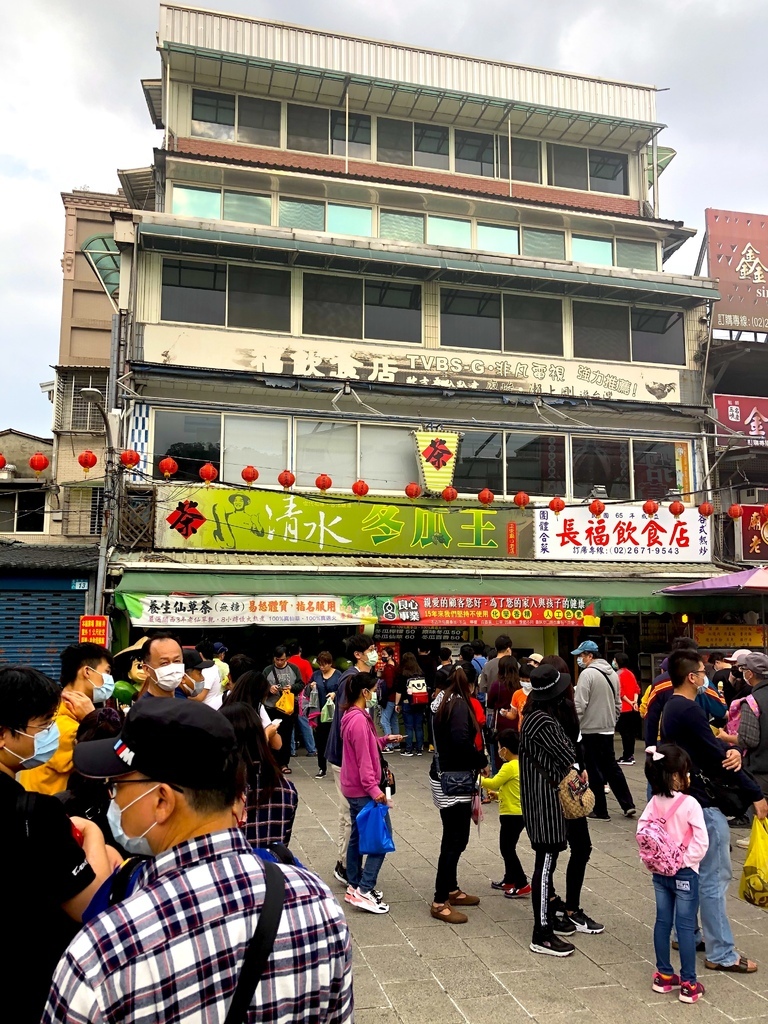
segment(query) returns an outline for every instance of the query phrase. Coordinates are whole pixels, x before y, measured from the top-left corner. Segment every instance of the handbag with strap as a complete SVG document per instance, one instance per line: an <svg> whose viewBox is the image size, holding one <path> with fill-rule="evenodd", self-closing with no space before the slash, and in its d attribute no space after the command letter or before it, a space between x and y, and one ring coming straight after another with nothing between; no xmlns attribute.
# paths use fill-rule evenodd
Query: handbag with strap
<svg viewBox="0 0 768 1024"><path fill-rule="evenodd" d="M531 763L547 782L557 791L562 811L565 818L571 820L587 816L593 811L595 802L594 793L584 781L574 767L559 781L543 768L530 753L527 749L520 749L524 754L530 758Z"/></svg>
<svg viewBox="0 0 768 1024"><path fill-rule="evenodd" d="M435 751L434 756L434 761L442 791L445 796L469 796L473 794L476 788L478 773L477 769L453 771L444 771L440 770L439 754L437 745L436 732L433 725L432 739Z"/></svg>
<svg viewBox="0 0 768 1024"><path fill-rule="evenodd" d="M265 874L266 892L256 929L247 947L234 995L228 1009L224 1024L245 1024L252 999L271 955L281 919L285 895L285 879L283 873L277 865L266 860L262 862Z"/></svg>

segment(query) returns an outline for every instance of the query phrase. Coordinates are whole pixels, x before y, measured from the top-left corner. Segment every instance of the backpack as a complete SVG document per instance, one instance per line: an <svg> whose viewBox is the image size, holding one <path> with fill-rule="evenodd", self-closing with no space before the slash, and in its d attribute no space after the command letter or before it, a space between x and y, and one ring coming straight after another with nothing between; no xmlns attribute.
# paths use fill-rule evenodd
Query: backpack
<svg viewBox="0 0 768 1024"><path fill-rule="evenodd" d="M428 701L428 693L425 679L422 677L410 677L407 682L406 692L412 705L425 705Z"/></svg>
<svg viewBox="0 0 768 1024"><path fill-rule="evenodd" d="M675 844L665 827L679 809L685 798L685 794L681 794L677 801L672 805L666 818L658 817L641 820L637 829L636 839L638 844L640 858L646 867L655 874L666 876L674 876L683 867L684 857L687 846Z"/></svg>
<svg viewBox="0 0 768 1024"><path fill-rule="evenodd" d="M736 699L731 702L728 713L725 730L728 735L735 736L738 734L742 709L742 705L746 702L757 719L760 717L760 709L758 704L754 697L750 694L745 697Z"/></svg>

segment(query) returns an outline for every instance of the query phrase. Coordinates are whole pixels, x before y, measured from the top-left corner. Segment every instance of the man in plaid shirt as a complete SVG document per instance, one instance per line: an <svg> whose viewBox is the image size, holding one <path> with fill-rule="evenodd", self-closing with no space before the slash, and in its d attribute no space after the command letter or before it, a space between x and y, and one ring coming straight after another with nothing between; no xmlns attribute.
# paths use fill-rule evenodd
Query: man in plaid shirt
<svg viewBox="0 0 768 1024"><path fill-rule="evenodd" d="M223 1022L233 997L246 950L258 922L265 895L265 869L236 825L233 808L241 782L234 732L226 718L203 704L186 701L145 701L131 708L120 738L79 744L75 751L75 768L83 775L111 780L112 804L109 817L116 838L132 852L150 854L132 894L92 920L70 944L58 966L42 1021L73 1024L145 1021L180 1022ZM285 878L285 902L272 952L248 1010L247 1021L281 1024L352 1021L353 1015L350 938L341 909L323 882L307 870L280 865Z"/></svg>

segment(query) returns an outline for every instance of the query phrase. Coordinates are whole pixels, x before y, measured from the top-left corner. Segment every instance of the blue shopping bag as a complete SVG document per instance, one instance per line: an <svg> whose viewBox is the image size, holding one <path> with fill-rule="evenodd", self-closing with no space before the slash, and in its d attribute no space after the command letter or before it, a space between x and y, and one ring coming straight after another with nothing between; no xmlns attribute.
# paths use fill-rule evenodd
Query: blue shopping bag
<svg viewBox="0 0 768 1024"><path fill-rule="evenodd" d="M384 803L378 803L371 801L357 814L356 821L359 837L359 849L361 854L372 855L382 855L396 851L388 817L388 806Z"/></svg>

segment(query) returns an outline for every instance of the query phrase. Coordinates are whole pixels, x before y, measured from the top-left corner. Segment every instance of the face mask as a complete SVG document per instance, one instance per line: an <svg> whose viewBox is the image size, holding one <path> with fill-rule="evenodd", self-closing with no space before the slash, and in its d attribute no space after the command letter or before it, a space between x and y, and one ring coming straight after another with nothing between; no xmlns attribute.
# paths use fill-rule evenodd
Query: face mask
<svg viewBox="0 0 768 1024"><path fill-rule="evenodd" d="M577 659L577 664L580 669L584 669L585 665L585 664L584 660L582 656L578 656Z"/></svg>
<svg viewBox="0 0 768 1024"><path fill-rule="evenodd" d="M700 684L697 688L697 694L701 694L705 693L708 688L708 683L703 683L705 684Z"/></svg>
<svg viewBox="0 0 768 1024"><path fill-rule="evenodd" d="M115 799L111 800L107 813L107 820L116 842L131 854L150 857L154 855L150 845L146 837L148 833L158 822L153 822L146 831L137 837L129 837L123 831L121 823L122 814L141 799L160 787L156 785L136 798L124 808L120 808Z"/></svg>
<svg viewBox="0 0 768 1024"><path fill-rule="evenodd" d="M187 683L191 683L193 687L192 696L198 696L202 691L205 686L204 678L198 681L193 679L189 676L186 676Z"/></svg>
<svg viewBox="0 0 768 1024"><path fill-rule="evenodd" d="M367 663L372 667L377 665L379 658L378 654L375 650L371 652L367 653L366 658Z"/></svg>
<svg viewBox="0 0 768 1024"><path fill-rule="evenodd" d="M180 684L185 674L183 664L179 663L174 663L153 669L156 683L160 688L168 692L172 692L176 690Z"/></svg>
<svg viewBox="0 0 768 1024"><path fill-rule="evenodd" d="M113 676L108 673L100 673L92 669L95 674L100 676L101 680L101 685L94 687L91 699L95 703L102 703L111 698L115 687L115 682Z"/></svg>
<svg viewBox="0 0 768 1024"><path fill-rule="evenodd" d="M366 701L366 708L370 710L376 706L378 702L375 692L372 692L369 697Z"/></svg>
<svg viewBox="0 0 768 1024"><path fill-rule="evenodd" d="M521 687L524 693L529 694L532 688L532 682L528 679L522 679L521 682Z"/></svg>
<svg viewBox="0 0 768 1024"><path fill-rule="evenodd" d="M3 748L19 759L19 769L25 770L38 767L49 761L58 749L60 735L57 723L53 722L49 727L33 736L20 731L20 735L34 739L34 752L29 758L23 758L7 747Z"/></svg>
<svg viewBox="0 0 768 1024"><path fill-rule="evenodd" d="M617 662L614 659L611 664L613 669L616 671L617 671L619 667Z"/></svg>

